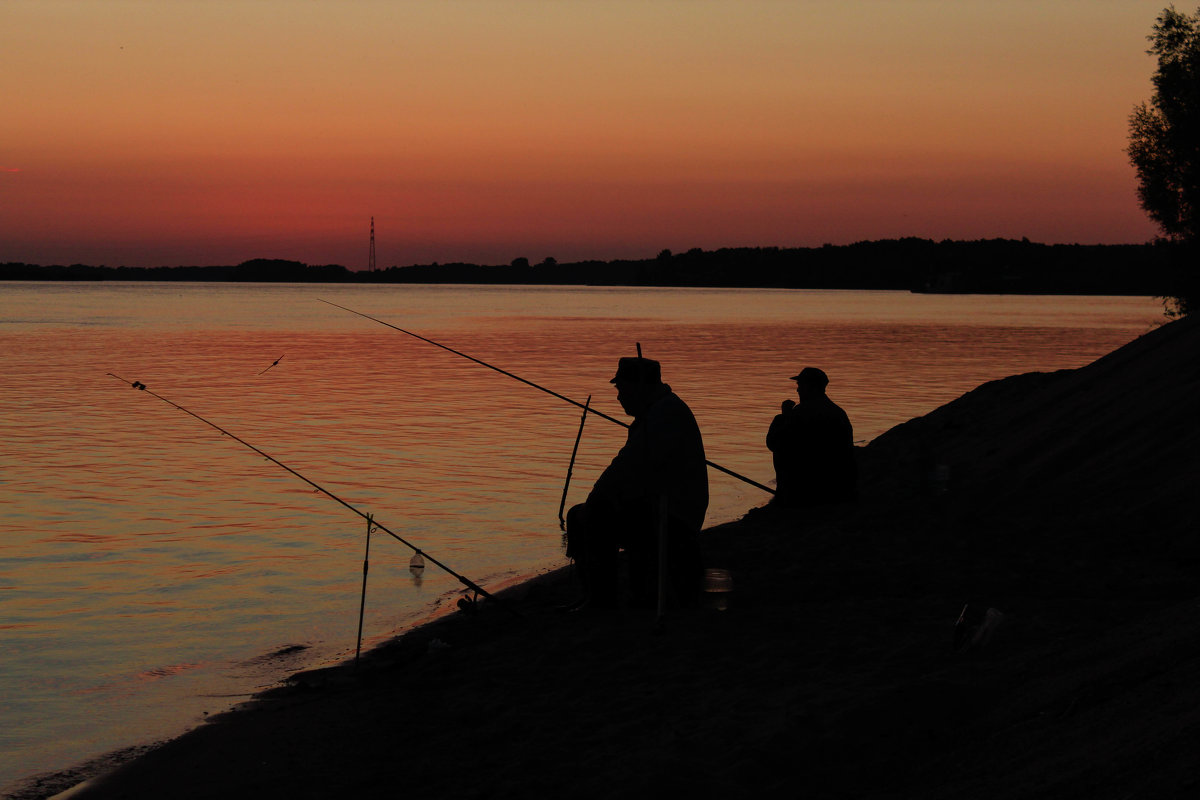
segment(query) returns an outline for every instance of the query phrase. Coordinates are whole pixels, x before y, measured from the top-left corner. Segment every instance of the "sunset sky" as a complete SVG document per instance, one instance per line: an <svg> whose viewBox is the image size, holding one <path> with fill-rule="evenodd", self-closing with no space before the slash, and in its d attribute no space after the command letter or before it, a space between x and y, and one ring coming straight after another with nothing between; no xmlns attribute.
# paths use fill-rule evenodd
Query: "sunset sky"
<svg viewBox="0 0 1200 800"><path fill-rule="evenodd" d="M365 267L370 217L375 216L378 266L432 262L651 257L660 250L738 246L806 246L905 236L964 239L1026 236L1038 242L1141 243L1156 234L1135 200L1134 175L1123 151L1131 107L1150 97L1153 66L1145 38L1165 2L1134 0L629 0L344 0L153 0L2 0L0 21L0 261L126 265L233 264L256 256Z"/></svg>

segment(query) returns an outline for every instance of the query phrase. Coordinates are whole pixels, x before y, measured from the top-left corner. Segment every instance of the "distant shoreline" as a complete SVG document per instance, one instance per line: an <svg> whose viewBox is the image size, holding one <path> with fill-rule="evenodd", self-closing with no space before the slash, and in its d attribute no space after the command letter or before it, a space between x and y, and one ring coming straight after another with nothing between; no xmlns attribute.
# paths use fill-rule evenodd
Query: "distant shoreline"
<svg viewBox="0 0 1200 800"><path fill-rule="evenodd" d="M941 293L1008 294L1071 294L1171 296L1184 269L1177 247L1163 242L1117 245L1041 244L1023 240L936 241L907 238L812 248L747 247L677 253L666 250L649 259L559 263L550 257L535 265L521 257L504 266L457 263L395 266L370 272L352 270L340 265L311 265L295 261L259 258L231 266L116 267L83 265L39 265L14 262L0 264L0 281L132 281L554 285L888 290Z"/></svg>

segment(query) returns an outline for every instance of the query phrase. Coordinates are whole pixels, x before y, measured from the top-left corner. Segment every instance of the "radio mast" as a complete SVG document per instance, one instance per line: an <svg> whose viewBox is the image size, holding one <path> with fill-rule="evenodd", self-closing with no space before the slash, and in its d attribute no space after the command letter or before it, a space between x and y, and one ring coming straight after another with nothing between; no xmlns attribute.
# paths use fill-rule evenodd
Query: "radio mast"
<svg viewBox="0 0 1200 800"><path fill-rule="evenodd" d="M376 254L375 243L374 220L372 215L370 223L370 242L369 251L368 272L372 272L376 271Z"/></svg>

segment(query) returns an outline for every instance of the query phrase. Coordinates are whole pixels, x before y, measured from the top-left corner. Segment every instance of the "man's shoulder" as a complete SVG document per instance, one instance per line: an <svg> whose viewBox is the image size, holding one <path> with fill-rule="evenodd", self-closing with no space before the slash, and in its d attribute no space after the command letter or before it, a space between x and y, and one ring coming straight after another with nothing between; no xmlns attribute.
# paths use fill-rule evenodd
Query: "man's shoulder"
<svg viewBox="0 0 1200 800"><path fill-rule="evenodd" d="M684 411L691 415L690 409L686 402L673 391L669 390L656 400L652 406L652 410L659 409L673 413Z"/></svg>
<svg viewBox="0 0 1200 800"><path fill-rule="evenodd" d="M848 416L841 407L827 397L823 396L821 398L799 404L786 415L799 424L827 424L835 421L848 420Z"/></svg>
<svg viewBox="0 0 1200 800"><path fill-rule="evenodd" d="M669 419L678 422L689 421L695 425L695 418L686 402L667 387L667 391L653 402L649 408L646 416L662 420Z"/></svg>
<svg viewBox="0 0 1200 800"><path fill-rule="evenodd" d="M834 401L826 395L822 395L819 402L819 408L829 413L833 413L841 415L845 415L844 410Z"/></svg>

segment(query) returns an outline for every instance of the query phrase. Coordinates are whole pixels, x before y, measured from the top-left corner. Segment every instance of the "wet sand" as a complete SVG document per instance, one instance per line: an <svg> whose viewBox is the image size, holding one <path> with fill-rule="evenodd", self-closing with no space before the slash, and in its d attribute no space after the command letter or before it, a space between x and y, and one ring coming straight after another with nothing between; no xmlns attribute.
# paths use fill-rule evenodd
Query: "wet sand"
<svg viewBox="0 0 1200 800"><path fill-rule="evenodd" d="M1195 755L1200 741L1200 525L1194 496L1200 484L1200 320L1172 322L1083 369L1019 376L987 384L931 414L899 426L861 450L862 496L857 504L804 512L759 511L704 533L705 563L730 570L735 585L727 608L672 610L661 621L644 609L589 616L557 610L575 591L565 569L510 588L474 614L456 613L412 631L350 665L298 674L285 685L97 778L72 794L74 798L326 797L386 794L419 797L604 797L662 792L691 797L763 796L959 798L1189 796L1200 787ZM987 644L957 652L952 645L954 622L967 602L1004 615ZM44 796L81 778L77 771L24 796Z"/></svg>

